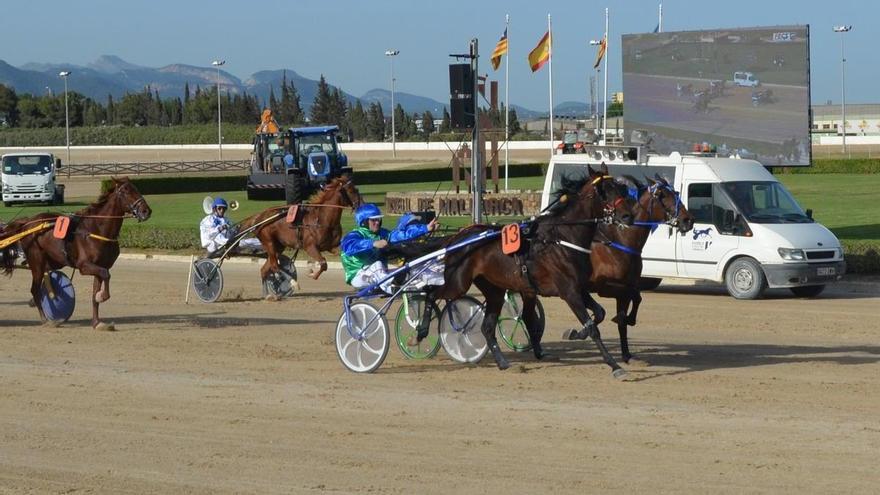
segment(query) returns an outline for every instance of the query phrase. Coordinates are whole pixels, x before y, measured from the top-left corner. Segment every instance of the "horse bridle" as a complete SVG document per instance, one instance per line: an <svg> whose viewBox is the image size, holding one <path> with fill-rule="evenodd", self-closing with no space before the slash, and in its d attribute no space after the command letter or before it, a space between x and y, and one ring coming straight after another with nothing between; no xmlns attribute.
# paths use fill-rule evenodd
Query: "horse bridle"
<svg viewBox="0 0 880 495"><path fill-rule="evenodd" d="M673 227L677 227L679 223L678 217L681 207L681 198L678 192L673 189L669 184L662 184L658 182L649 186L648 190L651 195L651 199L649 203L648 212L649 216L652 216L655 203L660 203L663 208L666 221L664 223ZM668 208L663 205L658 196L663 190L665 190L673 194L676 199L675 204L675 212L671 213Z"/></svg>
<svg viewBox="0 0 880 495"><path fill-rule="evenodd" d="M337 187L338 187L341 195L344 201L348 202L353 212L357 208L357 204L351 198L345 187L352 183L352 179L350 179L344 183L338 183ZM323 190L328 186L325 184L321 186ZM359 200L358 204L361 202Z"/></svg>

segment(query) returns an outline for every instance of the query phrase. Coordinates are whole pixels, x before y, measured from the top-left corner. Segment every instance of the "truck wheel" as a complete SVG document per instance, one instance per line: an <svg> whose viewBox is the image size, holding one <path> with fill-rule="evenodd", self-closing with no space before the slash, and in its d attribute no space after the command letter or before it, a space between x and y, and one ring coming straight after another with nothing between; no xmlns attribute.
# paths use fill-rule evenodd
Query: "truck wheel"
<svg viewBox="0 0 880 495"><path fill-rule="evenodd" d="M12 206L12 202L4 201L3 203L4 207L8 207L7 208Z"/></svg>
<svg viewBox="0 0 880 495"><path fill-rule="evenodd" d="M249 200L254 200L258 199L258 197L257 190L253 188L247 188L246 192L248 201Z"/></svg>
<svg viewBox="0 0 880 495"><path fill-rule="evenodd" d="M725 273L725 282L728 293L735 298L750 300L760 298L767 285L766 278L759 264L753 258L739 258L730 264Z"/></svg>
<svg viewBox="0 0 880 495"><path fill-rule="evenodd" d="M294 173L286 175L285 188L285 199L287 204L297 204L306 200L308 192L307 187L306 178Z"/></svg>
<svg viewBox="0 0 880 495"><path fill-rule="evenodd" d="M812 286L807 286L791 287L790 290L795 296L809 298L817 296L824 291L826 285L810 285Z"/></svg>

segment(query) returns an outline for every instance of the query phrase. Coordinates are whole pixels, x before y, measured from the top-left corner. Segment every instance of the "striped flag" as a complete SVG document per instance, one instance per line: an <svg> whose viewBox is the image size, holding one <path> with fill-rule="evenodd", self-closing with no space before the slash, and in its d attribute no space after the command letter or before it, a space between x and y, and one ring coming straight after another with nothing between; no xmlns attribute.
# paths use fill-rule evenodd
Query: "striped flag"
<svg viewBox="0 0 880 495"><path fill-rule="evenodd" d="M493 70L497 71L501 64L502 58L508 51L508 46L507 29L506 27L502 36L496 45L492 54L491 59L491 63Z"/></svg>
<svg viewBox="0 0 880 495"><path fill-rule="evenodd" d="M605 54L607 45L607 40L604 35L601 41L600 41L596 60L594 65L594 69L598 68Z"/></svg>
<svg viewBox="0 0 880 495"><path fill-rule="evenodd" d="M544 66L550 58L551 48L551 40L550 31L548 30L533 50L528 54L528 59L532 72L535 72Z"/></svg>

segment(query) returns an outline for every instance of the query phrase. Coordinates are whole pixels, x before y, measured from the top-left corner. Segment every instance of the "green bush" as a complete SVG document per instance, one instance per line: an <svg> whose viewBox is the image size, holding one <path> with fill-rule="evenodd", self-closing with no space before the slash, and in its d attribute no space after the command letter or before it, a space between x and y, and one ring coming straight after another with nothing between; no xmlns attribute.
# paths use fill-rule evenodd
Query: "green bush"
<svg viewBox="0 0 880 495"><path fill-rule="evenodd" d="M844 247L848 273L865 274L876 274L880 273L880 243L869 241L861 241L841 240Z"/></svg>
<svg viewBox="0 0 880 495"><path fill-rule="evenodd" d="M125 224L120 233L119 242L122 249L157 250L170 251L189 250L196 251L200 249L199 233L197 227L189 228L164 228L160 229L143 225Z"/></svg>
<svg viewBox="0 0 880 495"><path fill-rule="evenodd" d="M142 194L148 195L157 194L170 194L196 192L240 191L246 188L247 176L199 176L197 177L136 177L130 179ZM451 173L449 167L443 168L400 170L380 170L359 172L355 171L355 183L360 185L450 181ZM509 177L526 177L542 175L542 164L524 164L510 166ZM106 179L101 181L101 192L107 191L112 183L111 179Z"/></svg>
<svg viewBox="0 0 880 495"><path fill-rule="evenodd" d="M71 127L71 144L78 146L153 145L217 144L217 126L209 124L166 127L155 126L133 127L114 126L94 127ZM10 128L0 129L0 147L41 146L64 146L66 142L65 128ZM252 142L254 127L249 125L231 124L223 124L224 142L230 144L238 143L247 144Z"/></svg>
<svg viewBox="0 0 880 495"><path fill-rule="evenodd" d="M875 174L880 173L880 159L870 158L855 158L851 159L837 158L829 159L817 159L813 160L813 165L809 167L785 167L781 168L781 173L796 174L832 174L836 173L859 174Z"/></svg>

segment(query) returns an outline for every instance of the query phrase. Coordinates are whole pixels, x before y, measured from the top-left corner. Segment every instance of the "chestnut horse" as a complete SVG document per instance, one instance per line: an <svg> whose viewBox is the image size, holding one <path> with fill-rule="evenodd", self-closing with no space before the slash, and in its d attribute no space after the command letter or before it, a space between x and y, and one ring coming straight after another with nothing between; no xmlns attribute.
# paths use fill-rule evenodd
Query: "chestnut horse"
<svg viewBox="0 0 880 495"><path fill-rule="evenodd" d="M506 290L520 293L523 301L522 314L536 358L541 359L545 356L540 343L542 334L535 309L537 296L557 296L563 299L585 328L592 322L586 309L586 296L591 269L587 253L599 223L611 218L627 224L632 222L631 211L624 200L626 194L611 177L589 168L589 176L578 181L563 179L560 199L523 231L523 242L519 251L511 255L503 254L500 238L448 253L444 272L445 284L428 292L429 299L454 300L464 295L473 282L486 298L485 314L481 329L499 369L510 367L498 346L495 333ZM610 366L615 377L623 377L626 373L614 360L603 343L596 327L591 325L591 334L606 363ZM447 245L495 227L475 224L448 238Z"/></svg>
<svg viewBox="0 0 880 495"><path fill-rule="evenodd" d="M334 179L328 183L307 203L298 206L297 214L293 223L287 223L284 210L289 206L271 208L243 220L239 226L240 231L265 221L256 231L255 235L260 241L267 254L267 259L261 269L261 280L266 280L269 275L279 270L278 256L288 247L298 250L303 249L318 266L317 272L313 269L309 275L316 280L327 268L327 262L321 253L338 249L342 235L341 218L344 209L354 209L362 203L361 194L347 174Z"/></svg>
<svg viewBox="0 0 880 495"><path fill-rule="evenodd" d="M16 220L5 227L3 235L13 235L44 222L55 224L60 217L66 216L71 219L65 238L57 238L51 228L24 237L19 242L32 274L31 292L42 321L47 321L39 302L41 286L46 272L68 266L78 269L82 275L94 276L92 299L92 318L91 323L93 328L111 330L113 326L100 322L98 305L110 298L110 270L120 253L118 238L124 218L130 215L140 222L145 221L151 216L152 210L128 178L113 179L111 188L105 192L92 204L74 214L65 214L48 212L39 214L33 217ZM4 273L10 276L14 267L12 257L4 256Z"/></svg>
<svg viewBox="0 0 880 495"><path fill-rule="evenodd" d="M684 233L693 228L693 218L681 202L679 195L666 180L657 175L655 180L650 179L647 187L631 177L627 177L635 185L639 195L633 210L635 220L631 228L621 229L602 224L593 242L590 258L593 270L590 280L590 289L600 296L616 299L616 314L612 321L617 323L621 345L622 360L628 363L632 357L628 347L627 326L635 326L639 306L642 300L639 288L639 282L643 266L641 252L651 232L660 225L669 225ZM594 314L594 320L597 325L603 321L606 311L588 294L588 307ZM569 331L562 337L572 339L584 339L588 336L586 332ZM631 301L632 311L626 314Z"/></svg>

